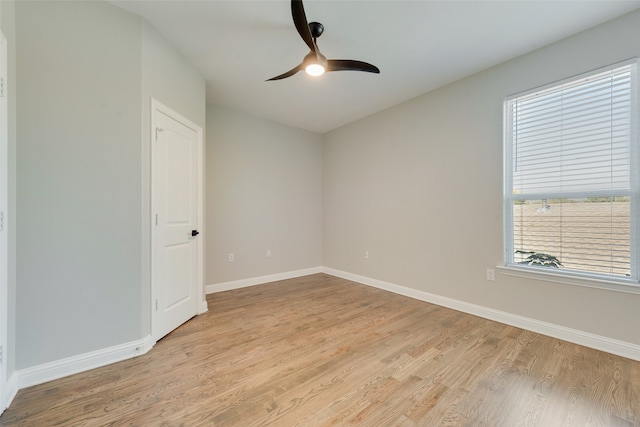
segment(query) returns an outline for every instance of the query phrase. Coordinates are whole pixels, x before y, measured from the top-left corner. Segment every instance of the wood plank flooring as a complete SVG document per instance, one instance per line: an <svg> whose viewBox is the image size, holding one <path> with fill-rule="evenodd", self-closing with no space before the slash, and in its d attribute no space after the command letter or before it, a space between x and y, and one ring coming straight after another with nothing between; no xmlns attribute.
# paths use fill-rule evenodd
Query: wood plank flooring
<svg viewBox="0 0 640 427"><path fill-rule="evenodd" d="M640 363L616 356L322 274L209 295L209 312L193 319L162 339L147 355L19 391L10 408L0 418L0 426L336 426L640 426Z"/></svg>

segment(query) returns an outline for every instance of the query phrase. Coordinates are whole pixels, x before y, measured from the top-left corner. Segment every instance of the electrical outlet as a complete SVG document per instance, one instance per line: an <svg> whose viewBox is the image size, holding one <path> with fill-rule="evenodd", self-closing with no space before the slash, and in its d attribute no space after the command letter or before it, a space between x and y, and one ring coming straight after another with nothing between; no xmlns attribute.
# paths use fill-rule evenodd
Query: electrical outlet
<svg viewBox="0 0 640 427"><path fill-rule="evenodd" d="M487 269L486 272L486 280L491 281L495 281L495 270L493 269Z"/></svg>
<svg viewBox="0 0 640 427"><path fill-rule="evenodd" d="M272 253L270 249L267 249L266 252L266 257L271 257Z"/></svg>
<svg viewBox="0 0 640 427"><path fill-rule="evenodd" d="M367 250L365 251L364 252L364 259L369 259L369 251Z"/></svg>
<svg viewBox="0 0 640 427"><path fill-rule="evenodd" d="M234 262L235 258L233 253L229 253L228 256L228 262Z"/></svg>

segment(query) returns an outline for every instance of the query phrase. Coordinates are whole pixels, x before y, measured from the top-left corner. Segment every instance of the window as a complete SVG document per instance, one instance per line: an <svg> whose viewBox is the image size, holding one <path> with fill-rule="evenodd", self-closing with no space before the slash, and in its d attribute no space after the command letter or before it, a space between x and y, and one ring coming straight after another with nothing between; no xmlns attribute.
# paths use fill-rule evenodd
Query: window
<svg viewBox="0 0 640 427"><path fill-rule="evenodd" d="M505 104L505 265L512 267L600 279L637 283L638 276L637 265L636 225L638 190L637 92L636 61L614 66L507 98Z"/></svg>

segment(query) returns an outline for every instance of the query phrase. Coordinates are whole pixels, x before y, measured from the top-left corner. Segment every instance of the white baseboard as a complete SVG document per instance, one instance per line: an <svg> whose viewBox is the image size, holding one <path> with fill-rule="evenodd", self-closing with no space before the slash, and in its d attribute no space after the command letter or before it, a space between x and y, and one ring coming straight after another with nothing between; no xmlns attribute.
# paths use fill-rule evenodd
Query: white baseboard
<svg viewBox="0 0 640 427"><path fill-rule="evenodd" d="M198 315L206 313L208 310L208 304L206 300L206 299L199 304L199 308Z"/></svg>
<svg viewBox="0 0 640 427"><path fill-rule="evenodd" d="M39 365L17 371L17 388L21 389L92 369L138 356L147 353L155 344L151 336L148 336L143 339L95 351L74 356L64 359Z"/></svg>
<svg viewBox="0 0 640 427"><path fill-rule="evenodd" d="M319 273L324 273L412 298L535 332L635 360L640 361L640 346L638 345L553 324L445 297L363 276L325 267L324 266L210 285L205 288L208 294ZM156 344L150 335L143 339L16 371L8 380L4 396L0 396L2 406L8 407L19 389L31 386L110 364L147 353Z"/></svg>
<svg viewBox="0 0 640 427"><path fill-rule="evenodd" d="M11 403L15 397L18 391L18 383L17 374L13 373L9 378L7 382L4 386L5 388L3 396L0 396L0 414L7 408L8 408Z"/></svg>
<svg viewBox="0 0 640 427"><path fill-rule="evenodd" d="M208 285L206 287L206 293L208 294L243 288L277 281L300 277L323 272L323 267L315 267L313 268L305 269L269 275L262 276L251 278Z"/></svg>
<svg viewBox="0 0 640 427"><path fill-rule="evenodd" d="M545 335L635 360L640 361L640 346L638 345L554 324L537 320L445 297L410 288L350 273L325 267L323 271L324 273L405 296L456 310Z"/></svg>

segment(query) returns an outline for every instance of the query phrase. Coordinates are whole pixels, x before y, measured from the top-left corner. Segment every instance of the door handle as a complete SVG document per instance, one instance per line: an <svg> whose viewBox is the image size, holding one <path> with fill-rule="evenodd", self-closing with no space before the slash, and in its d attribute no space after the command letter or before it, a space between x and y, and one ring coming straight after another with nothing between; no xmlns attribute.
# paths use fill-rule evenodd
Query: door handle
<svg viewBox="0 0 640 427"><path fill-rule="evenodd" d="M199 233L200 235L199 231L195 230L192 230L191 232L191 236L194 237L198 235Z"/></svg>

